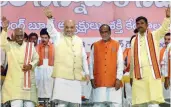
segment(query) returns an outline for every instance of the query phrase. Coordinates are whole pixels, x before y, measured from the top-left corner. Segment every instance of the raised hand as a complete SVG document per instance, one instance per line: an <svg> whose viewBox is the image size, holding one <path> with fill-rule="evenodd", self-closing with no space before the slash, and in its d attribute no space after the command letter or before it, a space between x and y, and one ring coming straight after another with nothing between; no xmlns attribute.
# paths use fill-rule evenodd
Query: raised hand
<svg viewBox="0 0 171 107"><path fill-rule="evenodd" d="M49 7L45 7L44 9L44 13L47 17L48 18L52 18L53 17L52 14L52 9L51 11Z"/></svg>
<svg viewBox="0 0 171 107"><path fill-rule="evenodd" d="M169 7L165 10L166 12L166 17L169 18L170 18L170 6L167 6Z"/></svg>
<svg viewBox="0 0 171 107"><path fill-rule="evenodd" d="M9 25L9 20L7 20L7 18L3 16L1 19L2 21L2 27L4 31L7 31L7 29Z"/></svg>
<svg viewBox="0 0 171 107"><path fill-rule="evenodd" d="M166 77L165 79L164 86L166 90L169 89L170 83L170 78Z"/></svg>

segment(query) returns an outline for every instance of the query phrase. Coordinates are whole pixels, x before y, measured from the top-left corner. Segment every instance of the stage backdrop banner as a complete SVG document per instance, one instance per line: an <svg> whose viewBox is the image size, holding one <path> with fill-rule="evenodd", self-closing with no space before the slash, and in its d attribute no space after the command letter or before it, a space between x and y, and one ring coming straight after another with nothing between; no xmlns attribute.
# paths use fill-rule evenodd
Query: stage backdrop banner
<svg viewBox="0 0 171 107"><path fill-rule="evenodd" d="M39 33L41 29L46 27L47 19L43 12L43 7L50 7L53 12L54 24L58 31L62 31L64 26L64 20L69 19L75 20L77 22L76 29L76 34L83 38L84 44L88 53L89 53L91 44L96 41L100 39L99 28L101 24L109 24L111 28L112 32L112 37L120 42L123 48L129 47L129 43L130 37L134 34L133 31L135 28L135 19L139 16L144 16L148 19L149 23L149 29L153 31L160 27L162 22L165 17L165 8L167 8L170 2L168 1L111 1L56 1L4 1L0 1L1 11L1 15L6 17L10 20L9 33L10 36L13 29L20 27L24 28L27 34L34 32ZM164 46L162 42L160 46Z"/></svg>

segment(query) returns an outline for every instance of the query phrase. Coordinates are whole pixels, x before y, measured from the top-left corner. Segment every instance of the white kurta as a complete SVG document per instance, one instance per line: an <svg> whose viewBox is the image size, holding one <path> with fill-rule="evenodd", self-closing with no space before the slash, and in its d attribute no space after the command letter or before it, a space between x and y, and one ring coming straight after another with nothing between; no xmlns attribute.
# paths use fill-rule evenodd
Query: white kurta
<svg viewBox="0 0 171 107"><path fill-rule="evenodd" d="M92 99L91 97L92 102L112 102L121 104L122 102L122 88L120 88L120 89L116 91L114 87L112 88L102 87L98 87L100 88L93 89L92 94ZM117 57L118 55L117 66L117 79L121 80L123 75L124 66L123 55L122 49L123 48L119 47L118 53ZM93 47L91 52L90 55L90 79L94 79L93 73L94 61L94 47Z"/></svg>
<svg viewBox="0 0 171 107"><path fill-rule="evenodd" d="M48 59L44 59L43 61L43 65L37 67L35 71L36 83L38 91L38 98L50 98L52 94L53 82L53 78L51 77L53 70L53 66L49 66L48 63Z"/></svg>
<svg viewBox="0 0 171 107"><path fill-rule="evenodd" d="M60 100L73 103L81 103L81 91L82 93L81 86L81 82L77 80L70 80L58 78L54 78L53 92L51 93L53 94L51 100ZM57 31L54 26L53 21L52 19L48 19L47 26L47 30L55 45L56 46L57 46L60 40L60 32ZM83 64L83 70L87 76L88 74L89 76L89 73L87 61L87 57L84 47L82 48Z"/></svg>
<svg viewBox="0 0 171 107"><path fill-rule="evenodd" d="M168 75L168 51L170 47L171 49L171 43L169 44L168 45L164 54L162 62L162 69L161 67L162 71L162 75L165 77L169 76ZM170 85L169 89L165 89L164 84L165 83L162 83L163 87L163 94L165 99L170 99L171 98L170 93L171 95L170 90L171 92L171 87Z"/></svg>

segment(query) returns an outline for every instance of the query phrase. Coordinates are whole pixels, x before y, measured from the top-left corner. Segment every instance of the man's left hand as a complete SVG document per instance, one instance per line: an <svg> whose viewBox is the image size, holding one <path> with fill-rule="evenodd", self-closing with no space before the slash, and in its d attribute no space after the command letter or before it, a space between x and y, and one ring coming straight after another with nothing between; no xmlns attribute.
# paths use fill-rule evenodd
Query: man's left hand
<svg viewBox="0 0 171 107"><path fill-rule="evenodd" d="M120 89L121 84L121 80L117 79L115 85L115 87L116 91Z"/></svg>
<svg viewBox="0 0 171 107"><path fill-rule="evenodd" d="M166 90L169 89L170 83L170 78L166 77L165 79L164 86Z"/></svg>

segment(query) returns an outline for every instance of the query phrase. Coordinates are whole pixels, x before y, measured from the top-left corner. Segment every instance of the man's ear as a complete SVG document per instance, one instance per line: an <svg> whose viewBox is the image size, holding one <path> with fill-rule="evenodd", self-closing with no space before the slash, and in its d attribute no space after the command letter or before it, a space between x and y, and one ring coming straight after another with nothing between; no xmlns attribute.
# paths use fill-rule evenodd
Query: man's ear
<svg viewBox="0 0 171 107"><path fill-rule="evenodd" d="M13 32L11 36L11 40L14 41L15 41L15 33Z"/></svg>
<svg viewBox="0 0 171 107"><path fill-rule="evenodd" d="M149 25L150 24L147 24L147 29Z"/></svg>

